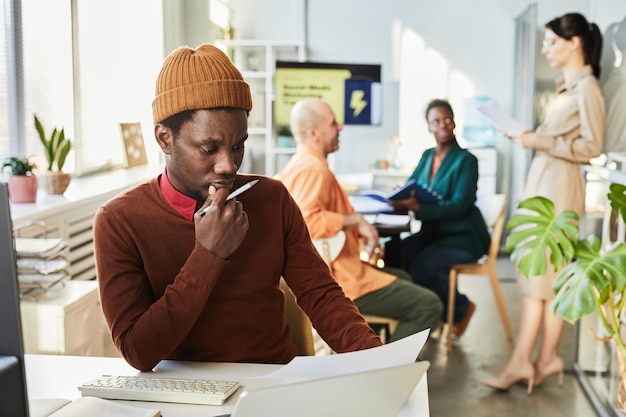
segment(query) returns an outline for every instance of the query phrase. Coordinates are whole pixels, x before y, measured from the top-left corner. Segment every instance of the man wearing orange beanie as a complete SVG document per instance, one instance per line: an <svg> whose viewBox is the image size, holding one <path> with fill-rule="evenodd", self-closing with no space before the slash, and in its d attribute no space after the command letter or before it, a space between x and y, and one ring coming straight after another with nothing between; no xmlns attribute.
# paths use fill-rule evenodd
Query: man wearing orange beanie
<svg viewBox="0 0 626 417"><path fill-rule="evenodd" d="M94 219L94 247L102 307L116 347L129 364L140 370L149 371L162 359L204 361L286 363L299 353L290 338L279 281L283 277L317 330L335 352L344 352L379 346L381 342L364 321L351 301L346 298L313 246L300 210L280 181L261 176L237 174L247 138L247 117L252 105L249 86L225 54L213 45L202 45L196 49L181 47L166 57L157 80L153 110L155 138L165 155L166 167L161 175L122 193L103 205ZM232 190L252 180L259 180L255 187L232 199L226 200Z"/></svg>

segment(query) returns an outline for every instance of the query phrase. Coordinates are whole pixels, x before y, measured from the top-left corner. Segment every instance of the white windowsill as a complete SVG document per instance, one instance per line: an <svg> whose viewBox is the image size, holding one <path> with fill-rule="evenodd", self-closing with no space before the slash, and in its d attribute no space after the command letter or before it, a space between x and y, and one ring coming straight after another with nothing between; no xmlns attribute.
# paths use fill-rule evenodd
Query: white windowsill
<svg viewBox="0 0 626 417"><path fill-rule="evenodd" d="M51 215L62 212L73 204L92 199L101 199L104 194L110 194L111 197L120 192L134 185L159 175L163 170L163 166L158 164L152 164L123 169L81 177L73 177L67 191L62 195L50 195L39 188L36 203L28 204L11 204L11 215L14 223L35 213Z"/></svg>

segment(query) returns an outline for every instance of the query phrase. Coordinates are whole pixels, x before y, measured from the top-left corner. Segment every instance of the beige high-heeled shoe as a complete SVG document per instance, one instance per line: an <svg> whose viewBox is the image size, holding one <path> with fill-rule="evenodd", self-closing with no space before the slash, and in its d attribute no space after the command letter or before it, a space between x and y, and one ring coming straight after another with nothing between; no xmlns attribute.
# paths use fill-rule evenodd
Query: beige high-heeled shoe
<svg viewBox="0 0 626 417"><path fill-rule="evenodd" d="M507 391L515 384L522 381L527 382L527 394L531 395L534 384L535 376L535 370L531 363L526 365L501 377L493 377L488 379L480 380L480 383L491 388L502 391Z"/></svg>
<svg viewBox="0 0 626 417"><path fill-rule="evenodd" d="M558 386L562 387L563 385L564 363L561 357L557 356L546 366L542 369L538 369L537 365L535 363L535 376L534 385L537 386L541 384L544 380L554 374L558 374Z"/></svg>

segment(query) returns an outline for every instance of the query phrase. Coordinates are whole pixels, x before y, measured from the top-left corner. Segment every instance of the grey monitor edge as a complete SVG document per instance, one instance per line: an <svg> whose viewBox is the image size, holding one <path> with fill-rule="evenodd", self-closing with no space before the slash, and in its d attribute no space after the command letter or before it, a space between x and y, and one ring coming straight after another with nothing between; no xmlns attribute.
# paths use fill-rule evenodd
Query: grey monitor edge
<svg viewBox="0 0 626 417"><path fill-rule="evenodd" d="M29 412L26 383L26 379L20 309L19 288L17 273L16 256L7 182L0 182L0 304L1 308L0 321L0 415L8 415L18 417L29 417Z"/></svg>

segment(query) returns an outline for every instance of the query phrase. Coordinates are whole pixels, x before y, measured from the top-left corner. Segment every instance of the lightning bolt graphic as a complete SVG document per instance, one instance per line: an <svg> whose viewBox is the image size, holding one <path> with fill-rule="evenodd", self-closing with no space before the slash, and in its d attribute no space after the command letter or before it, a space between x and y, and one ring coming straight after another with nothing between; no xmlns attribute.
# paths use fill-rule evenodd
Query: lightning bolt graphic
<svg viewBox="0 0 626 417"><path fill-rule="evenodd" d="M367 101L364 101L363 98L365 94L363 90L354 90L351 95L350 106L354 111L354 117L358 117L362 111L367 105Z"/></svg>

